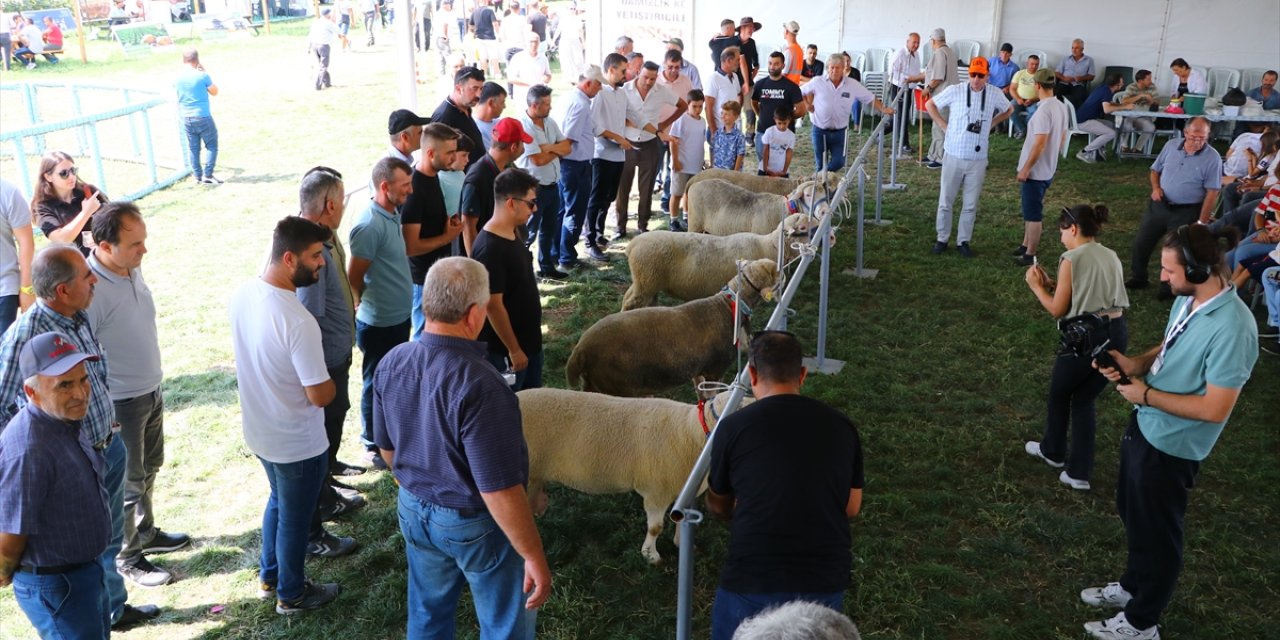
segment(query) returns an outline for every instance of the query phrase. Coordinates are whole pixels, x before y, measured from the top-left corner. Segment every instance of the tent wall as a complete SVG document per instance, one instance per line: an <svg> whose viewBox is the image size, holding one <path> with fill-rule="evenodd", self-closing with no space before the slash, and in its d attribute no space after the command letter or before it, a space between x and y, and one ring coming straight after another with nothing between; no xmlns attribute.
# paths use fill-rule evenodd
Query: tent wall
<svg viewBox="0 0 1280 640"><path fill-rule="evenodd" d="M665 37L683 37L687 54L706 74L711 61L706 45L724 18L738 19L749 14L764 27L756 36L762 55L783 45L782 23L794 19L800 24L799 43L816 43L823 56L832 51L902 47L906 34L914 30L926 38L933 28L943 26L952 42L961 39L981 42L983 55L991 56L1001 42L1009 41L1018 49L1046 50L1052 65L1069 52L1071 39L1080 37L1099 66L1120 65L1152 69L1159 76L1167 74L1170 60L1182 56L1195 67L1280 68L1280 1L1268 0L1081 0L1055 5L1033 0L902 0L876 3L869 0L825 0L813 3L716 0L593 0L589 5L595 29L589 37L589 58L597 61L619 35L629 34L646 57L661 55ZM646 19L652 14L662 17L657 25Z"/></svg>

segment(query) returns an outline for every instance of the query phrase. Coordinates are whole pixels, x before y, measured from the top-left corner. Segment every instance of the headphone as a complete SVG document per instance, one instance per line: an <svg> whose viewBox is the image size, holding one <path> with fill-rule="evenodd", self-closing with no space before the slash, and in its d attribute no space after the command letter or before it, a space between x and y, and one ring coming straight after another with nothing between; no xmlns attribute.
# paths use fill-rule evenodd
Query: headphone
<svg viewBox="0 0 1280 640"><path fill-rule="evenodd" d="M1181 252L1185 262L1184 273L1187 280L1194 284L1202 284L1209 279L1211 272L1211 266L1200 264L1196 259L1191 249L1189 235L1189 225L1185 225L1178 228L1176 232L1181 244Z"/></svg>

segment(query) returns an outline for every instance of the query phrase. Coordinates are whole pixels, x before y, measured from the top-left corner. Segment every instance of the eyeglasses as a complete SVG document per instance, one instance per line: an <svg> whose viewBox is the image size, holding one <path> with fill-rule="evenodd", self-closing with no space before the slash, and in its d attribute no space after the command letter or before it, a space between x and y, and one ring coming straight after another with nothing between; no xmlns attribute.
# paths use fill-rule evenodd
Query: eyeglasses
<svg viewBox="0 0 1280 640"><path fill-rule="evenodd" d="M531 210L537 208L537 204L536 200L527 200L525 199L512 197L511 199L526 204Z"/></svg>
<svg viewBox="0 0 1280 640"><path fill-rule="evenodd" d="M981 79L986 77L987 75L988 74L980 73L970 73L968 77Z"/></svg>
<svg viewBox="0 0 1280 640"><path fill-rule="evenodd" d="M65 179L73 175L78 175L78 168L74 166L55 172L55 175L62 179Z"/></svg>

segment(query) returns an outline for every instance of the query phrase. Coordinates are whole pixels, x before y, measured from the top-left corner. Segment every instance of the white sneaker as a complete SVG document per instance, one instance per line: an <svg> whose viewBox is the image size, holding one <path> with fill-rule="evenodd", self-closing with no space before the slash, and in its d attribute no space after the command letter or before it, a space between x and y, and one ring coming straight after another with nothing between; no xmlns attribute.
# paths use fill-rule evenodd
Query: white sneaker
<svg viewBox="0 0 1280 640"><path fill-rule="evenodd" d="M1075 479L1068 475L1065 470L1060 473L1059 480L1060 482L1069 486L1074 490L1087 491L1091 489L1091 485L1088 481Z"/></svg>
<svg viewBox="0 0 1280 640"><path fill-rule="evenodd" d="M1093 587L1082 590L1080 594L1081 599L1084 603L1094 607L1123 609L1133 597L1117 582L1112 582L1102 587Z"/></svg>
<svg viewBox="0 0 1280 640"><path fill-rule="evenodd" d="M1084 624L1085 631L1093 637L1105 640L1159 640L1158 625L1142 630L1138 629L1128 622L1123 611L1112 618L1107 620L1088 622Z"/></svg>
<svg viewBox="0 0 1280 640"><path fill-rule="evenodd" d="M1027 454L1038 458L1051 467L1056 469L1060 469L1064 467L1065 463L1052 460L1044 456L1040 449L1040 443L1036 441L1027 441L1024 446L1024 449Z"/></svg>
<svg viewBox="0 0 1280 640"><path fill-rule="evenodd" d="M1093 153L1086 151L1082 150L1077 153L1075 157L1080 160L1086 163L1092 164L1096 162L1097 160Z"/></svg>

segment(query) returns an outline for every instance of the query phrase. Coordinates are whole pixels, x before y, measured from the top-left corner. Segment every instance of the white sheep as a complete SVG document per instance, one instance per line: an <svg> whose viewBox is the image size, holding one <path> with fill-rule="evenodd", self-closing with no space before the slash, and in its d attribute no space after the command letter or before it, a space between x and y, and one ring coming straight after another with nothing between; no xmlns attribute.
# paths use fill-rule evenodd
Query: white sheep
<svg viewBox="0 0 1280 640"><path fill-rule="evenodd" d="M691 300L715 294L737 271L737 261L777 257L780 237L784 245L784 261L795 257L797 239L807 236L810 224L807 215L795 214L786 217L770 234L738 233L726 236L655 231L638 236L629 243L626 250L632 282L624 297L622 309L626 310L653 305L659 293L665 293L680 300Z"/></svg>
<svg viewBox="0 0 1280 640"><path fill-rule="evenodd" d="M771 299L778 276L778 267L772 259L743 262L740 272L729 281L724 291L674 307L648 307L619 312L602 318L583 333L565 365L568 387L620 396L636 397L656 394L691 381L718 380L735 361L737 350L735 343L745 346L744 334L749 331L750 311L764 299ZM735 305L733 292L738 292L741 305ZM740 325L740 335L734 335L735 321Z"/></svg>
<svg viewBox="0 0 1280 640"><path fill-rule="evenodd" d="M621 398L595 393L544 388L522 390L518 395L529 459L528 495L535 514L542 515L548 503L544 485L552 481L591 495L635 491L643 497L647 523L646 536L640 552L653 565L662 561L655 543L663 528L665 513L678 495L707 441L703 424L712 429L730 394L723 391L703 407L659 398Z"/></svg>
<svg viewBox="0 0 1280 640"><path fill-rule="evenodd" d="M743 232L768 234L789 214L807 212L811 197L818 201L826 197L821 191L813 194L811 182L802 183L787 195L752 192L722 180L710 179L701 182L689 190L688 231L692 233L708 233L714 235L726 235ZM825 209L827 205L823 203L817 209Z"/></svg>
<svg viewBox="0 0 1280 640"><path fill-rule="evenodd" d="M693 185L705 180L712 179L725 180L750 191L761 193L771 193L779 195L786 195L791 193L798 185L816 178L818 176L805 176L794 178L783 178L757 175L752 173L713 168L703 170L691 177L686 185L686 194ZM827 190L834 192L843 175L835 172L826 172L826 178Z"/></svg>

